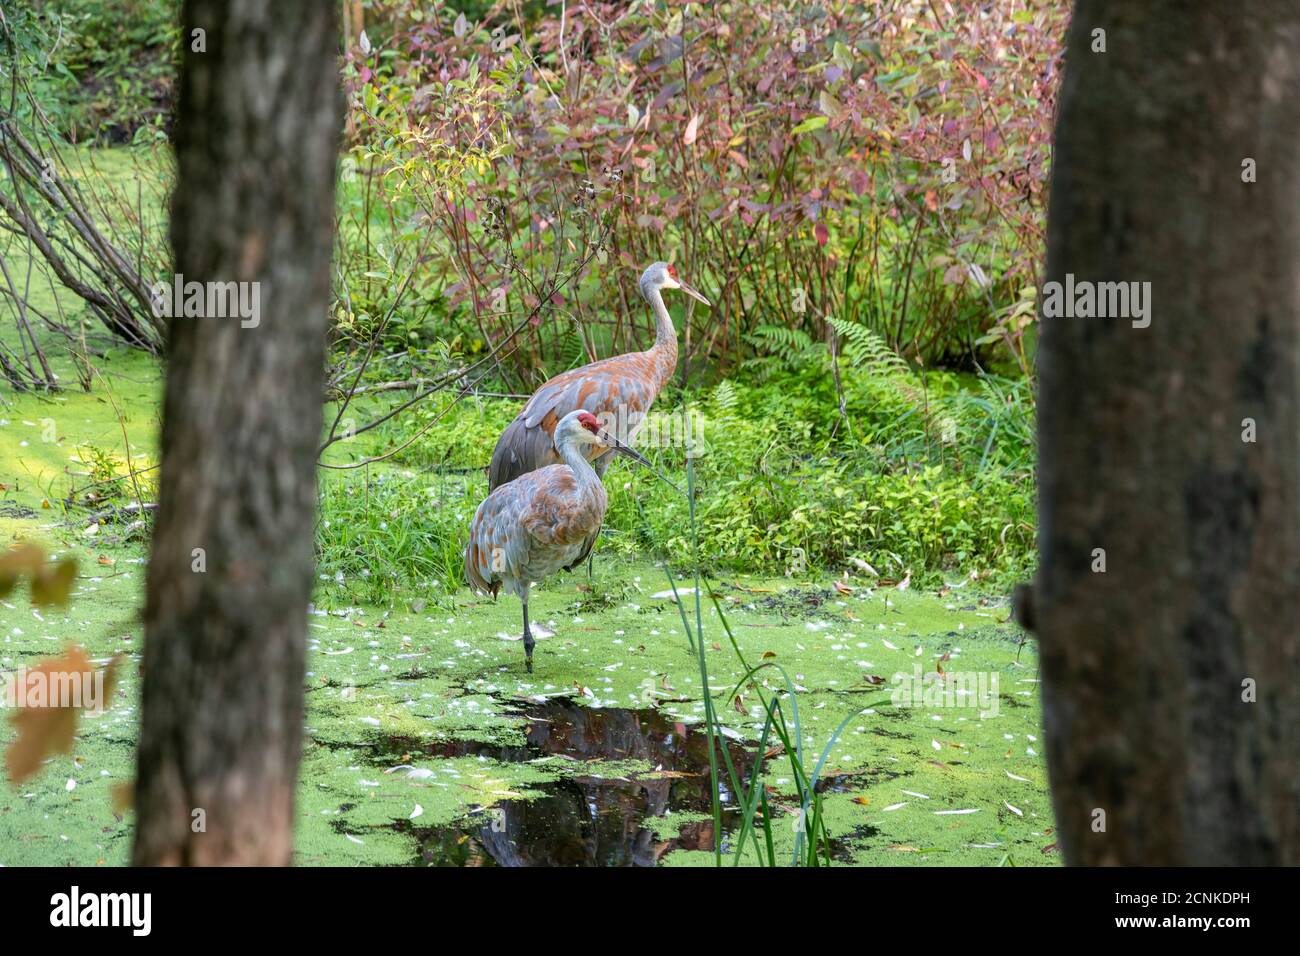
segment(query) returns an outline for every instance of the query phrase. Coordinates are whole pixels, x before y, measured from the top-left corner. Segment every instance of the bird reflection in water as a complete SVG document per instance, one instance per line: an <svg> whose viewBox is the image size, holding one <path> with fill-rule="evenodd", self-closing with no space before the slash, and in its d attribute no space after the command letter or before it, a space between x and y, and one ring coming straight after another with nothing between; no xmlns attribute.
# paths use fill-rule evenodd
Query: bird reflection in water
<svg viewBox="0 0 1300 956"><path fill-rule="evenodd" d="M654 710L596 709L553 700L530 711L526 746L508 748L467 742L424 749L443 757L481 755L507 762L521 762L548 755L562 755L577 761L637 760L659 769L662 775L642 774L632 778L573 777L540 787L547 795L530 800L505 801L477 813L455 827L419 828L404 820L399 826L418 837L422 864L452 866L654 866L663 855L674 849L713 850L715 836L710 803L708 741L702 726L674 723L671 717ZM684 812L710 814L710 819L683 824L674 834L659 838L646 822ZM734 798L723 783L723 830L732 832L739 820ZM737 773L747 773L754 758L737 743L727 742ZM405 741L400 745L415 752L419 745Z"/></svg>

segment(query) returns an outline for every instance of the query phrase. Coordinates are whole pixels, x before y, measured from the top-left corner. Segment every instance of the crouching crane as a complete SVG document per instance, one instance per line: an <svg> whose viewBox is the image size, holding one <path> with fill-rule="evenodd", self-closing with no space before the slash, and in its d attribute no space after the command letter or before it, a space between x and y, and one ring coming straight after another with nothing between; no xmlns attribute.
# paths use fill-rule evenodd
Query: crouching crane
<svg viewBox="0 0 1300 956"><path fill-rule="evenodd" d="M496 597L502 585L521 599L526 667L531 674L534 642L529 623L528 600L531 585L562 568L570 571L586 558L600 530L607 505L606 491L589 458L613 449L653 469L648 460L602 429L596 417L583 408L567 413L554 427L555 454L564 462L533 470L496 488L479 506L473 518L465 554L465 575L472 589Z"/></svg>

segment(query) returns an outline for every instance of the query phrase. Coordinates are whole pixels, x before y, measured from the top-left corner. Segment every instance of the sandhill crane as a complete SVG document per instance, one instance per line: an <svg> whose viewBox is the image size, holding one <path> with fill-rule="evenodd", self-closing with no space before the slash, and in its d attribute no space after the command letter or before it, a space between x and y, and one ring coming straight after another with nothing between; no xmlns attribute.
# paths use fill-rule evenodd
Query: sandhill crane
<svg viewBox="0 0 1300 956"><path fill-rule="evenodd" d="M519 476L560 461L553 435L558 422L576 409L587 409L604 423L625 422L643 416L676 367L678 351L675 329L661 294L661 289L678 289L708 306L708 300L679 277L673 265L657 261L643 271L638 288L656 316L656 339L652 349L604 359L561 374L547 381L533 394L517 418L505 429L496 446L489 467L489 491L494 490ZM606 446L591 444L584 450L587 458L595 461L596 472L602 476L611 459ZM623 441L630 441L630 435L618 434Z"/></svg>
<svg viewBox="0 0 1300 956"><path fill-rule="evenodd" d="M538 468L493 490L477 509L471 524L465 555L465 574L472 589L496 597L502 585L521 599L523 615L523 637L527 671L531 673L534 642L529 623L528 603L530 587L561 568L572 569L585 559L600 530L608 500L600 478L588 460L591 450L620 452L649 467L654 467L642 456L603 430L595 416L583 408L565 414L554 427L554 448L563 463Z"/></svg>

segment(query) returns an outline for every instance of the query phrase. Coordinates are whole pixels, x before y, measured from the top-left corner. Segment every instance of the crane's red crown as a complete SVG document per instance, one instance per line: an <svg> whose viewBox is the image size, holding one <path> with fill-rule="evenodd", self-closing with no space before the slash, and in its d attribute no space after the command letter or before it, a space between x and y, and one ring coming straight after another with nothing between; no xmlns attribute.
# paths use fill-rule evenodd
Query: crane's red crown
<svg viewBox="0 0 1300 956"><path fill-rule="evenodd" d="M599 423L595 416L589 413L585 413L578 416L578 421L585 429L594 434L599 430Z"/></svg>
<svg viewBox="0 0 1300 956"><path fill-rule="evenodd" d="M667 267L667 271L670 276L675 279L677 278L677 272L674 265L668 263Z"/></svg>

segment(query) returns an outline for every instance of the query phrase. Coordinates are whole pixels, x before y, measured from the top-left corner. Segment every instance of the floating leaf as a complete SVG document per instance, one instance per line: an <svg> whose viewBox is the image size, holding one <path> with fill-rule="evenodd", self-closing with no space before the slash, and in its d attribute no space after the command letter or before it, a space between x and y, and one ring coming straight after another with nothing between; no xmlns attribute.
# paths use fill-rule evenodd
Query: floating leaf
<svg viewBox="0 0 1300 956"><path fill-rule="evenodd" d="M119 815L134 807L134 781L127 781L113 785L110 791L113 811Z"/></svg>

